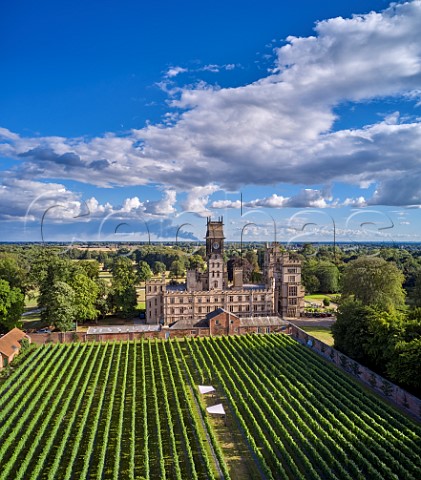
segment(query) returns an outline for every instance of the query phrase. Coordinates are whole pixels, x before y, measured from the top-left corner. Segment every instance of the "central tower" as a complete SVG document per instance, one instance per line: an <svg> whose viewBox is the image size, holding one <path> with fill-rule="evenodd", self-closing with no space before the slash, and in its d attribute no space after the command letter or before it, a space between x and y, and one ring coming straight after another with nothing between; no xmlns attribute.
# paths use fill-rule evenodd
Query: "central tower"
<svg viewBox="0 0 421 480"><path fill-rule="evenodd" d="M224 259L223 260L224 245L223 220L221 216L217 221L212 221L210 217L207 220L206 243L206 250L208 273L208 280L209 290L222 290L226 288L226 279Z"/></svg>

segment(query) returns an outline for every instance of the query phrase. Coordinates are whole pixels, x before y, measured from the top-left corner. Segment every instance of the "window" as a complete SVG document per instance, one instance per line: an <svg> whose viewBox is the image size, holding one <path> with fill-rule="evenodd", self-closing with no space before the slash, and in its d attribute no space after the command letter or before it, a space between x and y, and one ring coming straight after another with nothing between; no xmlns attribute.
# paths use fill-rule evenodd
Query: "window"
<svg viewBox="0 0 421 480"><path fill-rule="evenodd" d="M295 282L296 280L295 281L295 276L289 276L288 278L288 282Z"/></svg>
<svg viewBox="0 0 421 480"><path fill-rule="evenodd" d="M234 311L234 308L231 304L229 307L229 311L232 312Z"/></svg>
<svg viewBox="0 0 421 480"><path fill-rule="evenodd" d="M257 305L253 305L253 309L256 313L257 309Z"/></svg>
<svg viewBox="0 0 421 480"><path fill-rule="evenodd" d="M297 298L290 298L289 300L289 304L292 305L297 305Z"/></svg>
<svg viewBox="0 0 421 480"><path fill-rule="evenodd" d="M229 296L229 302L233 302L234 301L234 297L233 296Z"/></svg>
<svg viewBox="0 0 421 480"><path fill-rule="evenodd" d="M218 319L216 319L215 324L218 325L220 324Z"/></svg>
<svg viewBox="0 0 421 480"><path fill-rule="evenodd" d="M171 305L172 304L174 304L174 300L176 299L172 298L170 300Z"/></svg>
<svg viewBox="0 0 421 480"><path fill-rule="evenodd" d="M288 289L288 296L297 296L297 286L289 286Z"/></svg>
<svg viewBox="0 0 421 480"><path fill-rule="evenodd" d="M289 273L296 273L296 268L288 268L287 271Z"/></svg>

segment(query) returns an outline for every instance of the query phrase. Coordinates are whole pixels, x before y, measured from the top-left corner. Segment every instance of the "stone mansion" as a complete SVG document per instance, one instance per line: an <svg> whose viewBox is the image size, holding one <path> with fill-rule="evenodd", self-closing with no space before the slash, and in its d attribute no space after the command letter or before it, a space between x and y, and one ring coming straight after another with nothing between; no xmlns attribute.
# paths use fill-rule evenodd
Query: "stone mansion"
<svg viewBox="0 0 421 480"><path fill-rule="evenodd" d="M282 252L278 244L267 245L265 251L262 284L244 284L242 267L234 267L232 285L228 281L228 275L224 257L224 243L223 220L213 221L207 218L206 247L207 269L204 273L195 269L187 271L186 283L182 285L167 285L165 278L153 279L146 282L146 320L148 324L160 324L166 326L182 321L192 324L206 318L215 310L222 309L240 318L261 317L273 317L292 318L299 317L304 307L304 291L301 284L301 261L290 258L288 253Z"/></svg>

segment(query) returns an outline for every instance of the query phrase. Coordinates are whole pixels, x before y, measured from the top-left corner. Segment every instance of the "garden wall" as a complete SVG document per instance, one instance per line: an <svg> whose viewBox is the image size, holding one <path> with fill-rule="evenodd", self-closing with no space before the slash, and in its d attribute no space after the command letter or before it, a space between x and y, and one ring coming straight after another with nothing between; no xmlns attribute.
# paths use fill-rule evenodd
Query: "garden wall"
<svg viewBox="0 0 421 480"><path fill-rule="evenodd" d="M333 363L344 371L348 373L397 406L401 409L409 413L421 422L421 400L408 392L350 358L321 341L315 338L295 325L291 325L291 336L296 340L310 348L317 353Z"/></svg>

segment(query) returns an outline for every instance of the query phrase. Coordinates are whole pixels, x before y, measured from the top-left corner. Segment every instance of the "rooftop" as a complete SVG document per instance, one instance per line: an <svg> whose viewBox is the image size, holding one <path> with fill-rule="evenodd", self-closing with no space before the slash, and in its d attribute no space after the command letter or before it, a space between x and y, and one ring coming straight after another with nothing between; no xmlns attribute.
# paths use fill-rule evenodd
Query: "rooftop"
<svg viewBox="0 0 421 480"><path fill-rule="evenodd" d="M88 327L87 335L109 334L120 333L135 333L152 332L156 332L160 331L161 327L160 325L138 325L120 326L110 326Z"/></svg>
<svg viewBox="0 0 421 480"><path fill-rule="evenodd" d="M14 353L21 348L21 344L19 342L24 338L29 338L24 332L17 328L14 328L6 334L0 338L0 353L8 357Z"/></svg>

